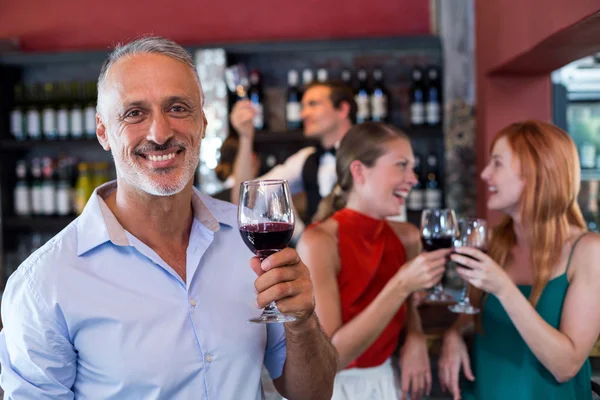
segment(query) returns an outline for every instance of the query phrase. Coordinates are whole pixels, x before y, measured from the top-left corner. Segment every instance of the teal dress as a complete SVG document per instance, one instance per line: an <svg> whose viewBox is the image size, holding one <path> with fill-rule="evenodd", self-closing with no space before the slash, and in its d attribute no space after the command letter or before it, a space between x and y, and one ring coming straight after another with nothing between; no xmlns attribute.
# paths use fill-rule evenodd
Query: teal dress
<svg viewBox="0 0 600 400"><path fill-rule="evenodd" d="M482 315L483 333L475 335L471 357L471 364L475 378L473 383L465 381L462 386L464 399L491 400L585 400L592 399L591 384L591 366L588 358L577 375L567 382L559 383L534 355L520 335L498 299L490 294L484 304ZM558 329L561 318L563 305L569 284L566 273L548 282L536 306L536 310L543 319L553 327ZM525 285L517 286L525 297L529 297L532 287ZM570 255L567 268L570 262Z"/></svg>

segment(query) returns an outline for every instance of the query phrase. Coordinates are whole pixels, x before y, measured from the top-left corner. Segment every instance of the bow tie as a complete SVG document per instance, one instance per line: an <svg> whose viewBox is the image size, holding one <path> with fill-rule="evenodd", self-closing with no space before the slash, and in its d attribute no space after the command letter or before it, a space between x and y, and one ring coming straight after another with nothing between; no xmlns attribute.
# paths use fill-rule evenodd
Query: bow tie
<svg viewBox="0 0 600 400"><path fill-rule="evenodd" d="M336 155L336 149L335 147L327 148L328 149L321 147L320 146L319 150L321 154L329 153L335 157Z"/></svg>

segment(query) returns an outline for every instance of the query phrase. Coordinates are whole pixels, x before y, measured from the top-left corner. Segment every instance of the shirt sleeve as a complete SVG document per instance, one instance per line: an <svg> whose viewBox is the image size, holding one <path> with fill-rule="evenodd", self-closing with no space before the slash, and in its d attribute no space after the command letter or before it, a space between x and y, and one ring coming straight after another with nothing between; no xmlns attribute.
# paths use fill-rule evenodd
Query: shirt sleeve
<svg viewBox="0 0 600 400"><path fill-rule="evenodd" d="M283 324L278 323L276 324L267 324L267 342L264 360L264 364L272 380L279 378L283 374L283 369L286 359L286 343L285 332Z"/></svg>
<svg viewBox="0 0 600 400"><path fill-rule="evenodd" d="M303 185L302 173L305 161L310 155L316 151L316 147L307 147L300 150L285 160L285 162L274 167L267 173L256 179L283 179L287 180L290 187L291 195L302 192L304 190Z"/></svg>
<svg viewBox="0 0 600 400"><path fill-rule="evenodd" d="M12 275L7 284L2 300L1 310L3 329L0 335L0 361L1 365L0 384L5 392L4 399L59 400L74 399L72 388L76 375L76 353L72 344L69 340L66 325L58 321L52 314L49 307L43 303L39 292L33 283L31 274L23 265Z"/></svg>

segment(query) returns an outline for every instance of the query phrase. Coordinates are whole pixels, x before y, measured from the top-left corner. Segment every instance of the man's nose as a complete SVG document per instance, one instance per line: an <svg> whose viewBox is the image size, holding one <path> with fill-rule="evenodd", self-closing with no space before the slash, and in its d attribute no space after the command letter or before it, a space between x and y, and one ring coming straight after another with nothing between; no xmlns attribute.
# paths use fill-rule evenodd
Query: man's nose
<svg viewBox="0 0 600 400"><path fill-rule="evenodd" d="M147 140L154 142L161 145L167 142L173 135L173 131L171 128L168 117L163 113L155 113L148 133Z"/></svg>

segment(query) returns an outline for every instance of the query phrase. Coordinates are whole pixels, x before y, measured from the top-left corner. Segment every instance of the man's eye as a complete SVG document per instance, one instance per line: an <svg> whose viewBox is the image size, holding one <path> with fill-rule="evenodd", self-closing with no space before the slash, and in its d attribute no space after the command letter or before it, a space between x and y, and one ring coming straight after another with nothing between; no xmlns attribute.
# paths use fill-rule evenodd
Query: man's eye
<svg viewBox="0 0 600 400"><path fill-rule="evenodd" d="M142 114L140 110L131 110L125 114L125 118L135 118L141 116Z"/></svg>

